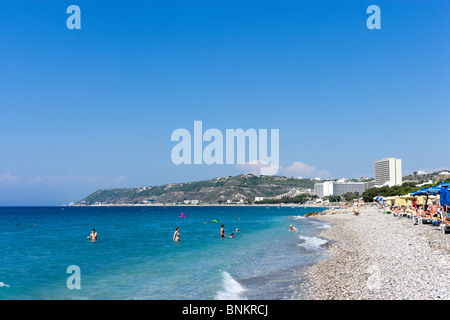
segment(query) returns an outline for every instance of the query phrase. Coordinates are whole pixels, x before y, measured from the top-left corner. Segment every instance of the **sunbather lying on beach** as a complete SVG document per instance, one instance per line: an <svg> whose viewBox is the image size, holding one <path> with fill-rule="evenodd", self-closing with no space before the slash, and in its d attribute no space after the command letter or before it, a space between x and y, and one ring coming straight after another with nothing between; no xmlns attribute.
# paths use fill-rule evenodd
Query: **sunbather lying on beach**
<svg viewBox="0 0 450 320"><path fill-rule="evenodd" d="M422 217L427 218L432 218L432 216L430 212L431 211L426 210L428 211L423 210L421 214Z"/></svg>

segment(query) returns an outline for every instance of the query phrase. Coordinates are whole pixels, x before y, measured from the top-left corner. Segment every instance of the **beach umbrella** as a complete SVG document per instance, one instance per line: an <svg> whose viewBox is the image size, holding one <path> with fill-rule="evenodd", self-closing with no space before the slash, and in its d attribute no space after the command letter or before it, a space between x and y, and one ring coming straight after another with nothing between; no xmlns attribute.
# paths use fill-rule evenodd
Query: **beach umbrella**
<svg viewBox="0 0 450 320"><path fill-rule="evenodd" d="M423 195L427 196L428 194L427 192L429 188L423 188L423 189L416 191L411 194L413 196L419 196Z"/></svg>
<svg viewBox="0 0 450 320"><path fill-rule="evenodd" d="M424 188L422 189L412 193L411 195L416 197L421 196L426 196L426 199L424 199L424 204L427 205L428 205L428 199L429 195L428 190L431 188Z"/></svg>
<svg viewBox="0 0 450 320"><path fill-rule="evenodd" d="M439 186L434 186L430 188L427 191L427 193L431 195L435 195L440 193L441 187Z"/></svg>
<svg viewBox="0 0 450 320"><path fill-rule="evenodd" d="M410 194L407 194L399 197L405 201L405 205L408 206L412 206L412 202L409 201L413 200L417 198L415 197Z"/></svg>
<svg viewBox="0 0 450 320"><path fill-rule="evenodd" d="M440 202L441 206L450 206L450 192L449 183L445 184L447 185L441 184L440 197Z"/></svg>
<svg viewBox="0 0 450 320"><path fill-rule="evenodd" d="M411 200L415 199L414 195L413 197L412 194L407 194L399 197L406 200Z"/></svg>
<svg viewBox="0 0 450 320"><path fill-rule="evenodd" d="M394 204L396 197L394 196L388 196L390 197L386 197L385 200L386 201L387 201L389 205L394 205Z"/></svg>

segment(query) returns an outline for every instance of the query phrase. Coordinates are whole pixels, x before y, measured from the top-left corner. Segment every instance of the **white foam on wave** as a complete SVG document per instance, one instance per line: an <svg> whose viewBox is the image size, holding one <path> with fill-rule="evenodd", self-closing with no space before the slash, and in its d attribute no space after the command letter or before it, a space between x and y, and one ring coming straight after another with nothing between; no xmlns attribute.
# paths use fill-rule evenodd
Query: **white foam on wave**
<svg viewBox="0 0 450 320"><path fill-rule="evenodd" d="M224 271L222 272L223 284L223 290L217 292L216 297L217 300L241 300L246 299L242 294L246 289L234 279L233 280L232 276L228 273Z"/></svg>
<svg viewBox="0 0 450 320"><path fill-rule="evenodd" d="M0 287L11 287L3 282L0 282Z"/></svg>
<svg viewBox="0 0 450 320"><path fill-rule="evenodd" d="M315 237L299 236L299 239L303 240L303 242L299 244L298 245L305 248L306 249L310 250L319 249L320 247L328 242L327 240L321 238Z"/></svg>
<svg viewBox="0 0 450 320"><path fill-rule="evenodd" d="M305 219L305 217L303 216L294 216L293 218L298 220L299 219Z"/></svg>
<svg viewBox="0 0 450 320"><path fill-rule="evenodd" d="M312 224L316 227L322 229L327 229L331 227L333 226L330 224L328 224L320 222L315 221L311 221Z"/></svg>
<svg viewBox="0 0 450 320"><path fill-rule="evenodd" d="M323 224L319 226L319 228L326 229L330 228L333 226L329 224Z"/></svg>

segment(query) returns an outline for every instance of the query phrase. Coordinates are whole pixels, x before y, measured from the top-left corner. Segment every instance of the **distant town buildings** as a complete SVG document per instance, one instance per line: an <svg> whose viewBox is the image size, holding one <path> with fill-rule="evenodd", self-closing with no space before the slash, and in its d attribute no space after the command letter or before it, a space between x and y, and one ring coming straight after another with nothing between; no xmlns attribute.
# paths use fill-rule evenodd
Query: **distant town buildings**
<svg viewBox="0 0 450 320"><path fill-rule="evenodd" d="M402 185L402 166L401 159L391 158L385 158L375 162L375 185L380 187L386 185L390 186Z"/></svg>
<svg viewBox="0 0 450 320"><path fill-rule="evenodd" d="M353 193L357 192L361 195L365 191L374 186L374 181L364 182L351 182L340 180L336 181L327 181L314 184L314 190L316 195L322 198L328 196L341 196L347 193Z"/></svg>
<svg viewBox="0 0 450 320"><path fill-rule="evenodd" d="M302 194L313 195L315 190L306 188L307 189L299 188L293 188L287 192L284 193L276 196L270 197L266 197L256 196L255 198L255 202L259 201L276 199L289 198L293 198Z"/></svg>
<svg viewBox="0 0 450 320"><path fill-rule="evenodd" d="M194 204L198 205L200 202L200 200L184 200L184 202L183 200L184 204Z"/></svg>

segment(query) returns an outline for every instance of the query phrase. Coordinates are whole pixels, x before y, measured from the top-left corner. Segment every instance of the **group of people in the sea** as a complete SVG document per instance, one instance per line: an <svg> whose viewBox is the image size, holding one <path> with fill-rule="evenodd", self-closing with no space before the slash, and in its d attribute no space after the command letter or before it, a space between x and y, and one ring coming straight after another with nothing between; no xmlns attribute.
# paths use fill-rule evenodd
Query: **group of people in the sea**
<svg viewBox="0 0 450 320"><path fill-rule="evenodd" d="M180 228L177 226L175 229L175 231L173 237L173 241L178 242L180 241ZM224 230L225 226L226 225L222 224L220 230L220 237L222 238L226 238L225 232ZM230 237L229 237L230 239L235 237L235 233L231 233ZM236 228L235 232L237 233L240 232L239 228ZM212 220L212 222L218 222L218 220ZM207 222L205 223L210 223L208 222ZM239 219L240 221L240 218Z"/></svg>
<svg viewBox="0 0 450 320"><path fill-rule="evenodd" d="M180 228L177 226L173 235L173 241L175 242L179 242L180 240ZM91 233L87 238L90 240L97 240L98 235L94 228L91 232ZM225 226L226 225L222 224L220 230L220 237L222 238L226 238L225 232L224 230ZM292 225L290 225L289 230L289 232L298 232L298 230ZM231 234L229 238L231 239L235 237L235 233L231 233ZM240 232L239 228L236 228L235 232L239 233ZM218 222L220 221L214 219L210 222ZM204 223L210 223L208 222L210 221L206 222Z"/></svg>

